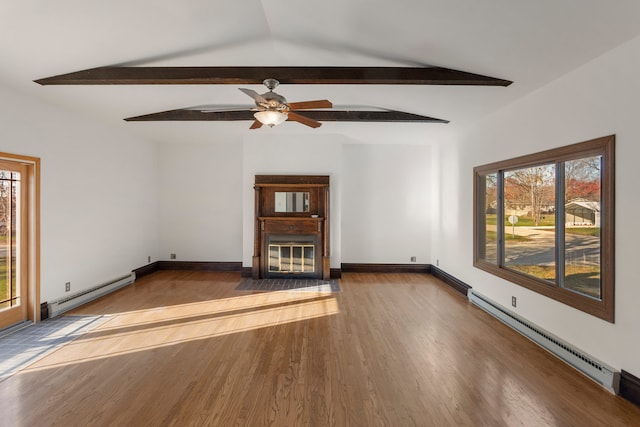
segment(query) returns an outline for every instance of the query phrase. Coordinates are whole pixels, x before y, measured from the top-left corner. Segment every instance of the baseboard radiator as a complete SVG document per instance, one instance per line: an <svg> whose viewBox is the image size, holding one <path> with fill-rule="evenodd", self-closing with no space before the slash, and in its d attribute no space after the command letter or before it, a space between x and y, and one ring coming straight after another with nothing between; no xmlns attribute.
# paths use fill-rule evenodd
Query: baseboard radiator
<svg viewBox="0 0 640 427"><path fill-rule="evenodd" d="M471 302L552 353L592 379L616 395L619 389L620 373L582 351L567 343L550 333L490 300L477 292L470 289L467 296Z"/></svg>
<svg viewBox="0 0 640 427"><path fill-rule="evenodd" d="M49 303L49 316L54 317L79 306L116 290L133 283L137 275L133 272L125 276L120 277L99 285L79 292Z"/></svg>

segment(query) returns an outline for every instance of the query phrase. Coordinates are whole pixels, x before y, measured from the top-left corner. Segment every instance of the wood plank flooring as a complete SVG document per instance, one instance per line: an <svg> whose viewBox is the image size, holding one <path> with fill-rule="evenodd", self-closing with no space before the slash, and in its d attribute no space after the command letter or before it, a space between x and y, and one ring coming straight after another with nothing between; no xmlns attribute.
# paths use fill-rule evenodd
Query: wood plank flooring
<svg viewBox="0 0 640 427"><path fill-rule="evenodd" d="M107 322L0 384L0 425L5 426L514 426L640 426L640 408L609 392L480 310L431 275L344 273L340 293L288 292L257 293L233 290L242 278L235 273L160 271L139 280L133 285L76 310L74 314L109 315Z"/></svg>

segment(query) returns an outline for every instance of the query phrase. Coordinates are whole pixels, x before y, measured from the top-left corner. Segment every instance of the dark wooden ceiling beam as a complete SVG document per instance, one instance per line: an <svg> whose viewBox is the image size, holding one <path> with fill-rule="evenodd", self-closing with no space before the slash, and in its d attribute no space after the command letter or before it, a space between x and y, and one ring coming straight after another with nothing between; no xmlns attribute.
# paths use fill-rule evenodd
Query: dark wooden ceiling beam
<svg viewBox="0 0 640 427"><path fill-rule="evenodd" d="M102 67L35 80L40 85L111 85L174 84L261 84L265 78L275 78L282 84L359 84L408 85L462 85L509 86L512 81L438 67L267 67Z"/></svg>
<svg viewBox="0 0 640 427"><path fill-rule="evenodd" d="M220 111L218 112L205 112L197 110L185 109L176 109L167 111L142 115L133 117L125 118L124 121L211 121L231 121L254 120L253 112L249 110Z"/></svg>
<svg viewBox="0 0 640 427"><path fill-rule="evenodd" d="M381 122L448 123L448 121L440 119L408 113L398 111L388 110L381 111L377 110L369 111L355 110L305 110L297 113L318 121L323 122L337 121L356 122ZM177 109L168 111L126 118L125 121L229 121L254 120L253 111L247 110L222 111L214 112L205 112L197 110L187 109Z"/></svg>

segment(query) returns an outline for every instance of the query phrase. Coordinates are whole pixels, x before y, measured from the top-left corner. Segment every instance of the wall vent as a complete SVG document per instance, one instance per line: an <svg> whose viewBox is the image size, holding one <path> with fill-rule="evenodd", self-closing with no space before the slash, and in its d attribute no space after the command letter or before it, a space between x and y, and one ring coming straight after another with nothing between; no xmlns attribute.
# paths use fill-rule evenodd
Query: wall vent
<svg viewBox="0 0 640 427"><path fill-rule="evenodd" d="M53 302L49 303L49 317L55 317L63 313L116 290L134 282L136 277L134 272L127 275L117 278L110 281L63 298Z"/></svg>
<svg viewBox="0 0 640 427"><path fill-rule="evenodd" d="M470 289L467 296L471 302L552 353L592 379L616 395L619 389L620 373L577 348L517 315L513 313L478 293Z"/></svg>

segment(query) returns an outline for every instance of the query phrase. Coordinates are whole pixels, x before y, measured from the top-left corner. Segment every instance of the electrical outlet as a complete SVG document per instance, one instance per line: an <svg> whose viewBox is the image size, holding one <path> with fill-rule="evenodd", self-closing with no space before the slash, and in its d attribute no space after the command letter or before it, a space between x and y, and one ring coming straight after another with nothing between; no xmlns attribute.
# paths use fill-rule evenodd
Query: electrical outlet
<svg viewBox="0 0 640 427"><path fill-rule="evenodd" d="M65 292L69 292L71 289L71 284L70 282L66 282L65 285Z"/></svg>
<svg viewBox="0 0 640 427"><path fill-rule="evenodd" d="M170 259L176 259L176 255L177 254L174 253L170 254Z"/></svg>
<svg viewBox="0 0 640 427"><path fill-rule="evenodd" d="M413 255L410 259L411 262L417 262L417 258L414 256Z"/></svg>
<svg viewBox="0 0 640 427"><path fill-rule="evenodd" d="M513 307L516 307L517 305L517 300L515 296L512 296L512 301L511 303Z"/></svg>

